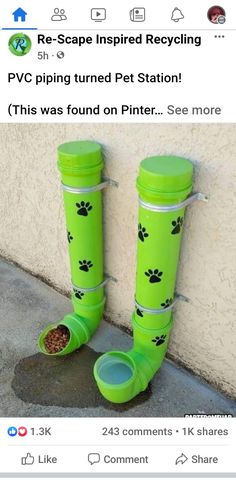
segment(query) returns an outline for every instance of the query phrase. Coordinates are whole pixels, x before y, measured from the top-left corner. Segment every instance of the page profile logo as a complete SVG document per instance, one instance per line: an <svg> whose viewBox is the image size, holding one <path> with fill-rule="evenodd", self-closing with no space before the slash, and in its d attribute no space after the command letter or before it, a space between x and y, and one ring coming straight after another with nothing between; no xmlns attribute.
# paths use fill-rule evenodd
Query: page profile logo
<svg viewBox="0 0 236 480"><path fill-rule="evenodd" d="M17 56L24 56L30 52L32 44L31 40L28 36L23 33L18 33L11 36L8 42L8 46L11 53Z"/></svg>

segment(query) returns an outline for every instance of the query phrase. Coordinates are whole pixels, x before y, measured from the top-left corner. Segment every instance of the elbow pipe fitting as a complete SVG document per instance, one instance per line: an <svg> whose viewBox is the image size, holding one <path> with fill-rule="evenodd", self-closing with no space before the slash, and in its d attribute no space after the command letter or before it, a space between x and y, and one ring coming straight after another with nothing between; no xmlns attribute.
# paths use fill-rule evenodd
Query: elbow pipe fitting
<svg viewBox="0 0 236 480"><path fill-rule="evenodd" d="M172 326L172 313L170 307L173 301L180 248L185 207L182 203L188 196L192 189L192 182L193 166L186 158L171 157L152 157L144 159L141 163L137 183L139 195L138 240L137 249L136 288L135 298L138 305L145 308L136 308L132 318L134 343L132 349L128 352L109 352L101 356L94 365L94 376L101 394L108 400L114 403L125 403L147 388L148 384L160 367L164 359Z"/></svg>
<svg viewBox="0 0 236 480"><path fill-rule="evenodd" d="M103 168L102 150L100 145L91 141L77 141L63 144L58 147L58 167L61 174L63 191L71 274L73 288L72 299L74 311L55 324L48 326L41 334L39 338L39 348L42 353L59 356L68 354L77 349L89 340L97 328L102 318L105 304L103 261L102 200L101 185L101 172ZM48 352L45 346L45 339L49 332L60 325L65 326L69 331L69 340L65 348L55 353Z"/></svg>
<svg viewBox="0 0 236 480"><path fill-rule="evenodd" d="M63 356L69 354L78 349L84 344L88 342L99 326L103 314L105 302L105 297L99 304L91 306L92 307L86 306L82 307L81 305L76 306L76 301L73 294L72 299L75 312L79 311L81 315L74 313L68 314L60 321L56 323L48 325L39 336L39 347L41 352L47 355ZM65 348L55 353L49 353L45 346L45 339L49 332L57 328L59 326L63 326L67 328L69 332L69 340Z"/></svg>
<svg viewBox="0 0 236 480"><path fill-rule="evenodd" d="M101 394L108 400L114 403L124 403L129 401L147 388L149 383L161 365L166 353L170 333L172 325L172 317L165 327L158 329L152 329L144 328L136 322L134 313L132 323L134 335L134 346L130 351L126 352L113 351L106 353L99 358L95 364L94 369L94 376ZM165 337L165 342L160 344L158 350L156 346L158 339Z"/></svg>

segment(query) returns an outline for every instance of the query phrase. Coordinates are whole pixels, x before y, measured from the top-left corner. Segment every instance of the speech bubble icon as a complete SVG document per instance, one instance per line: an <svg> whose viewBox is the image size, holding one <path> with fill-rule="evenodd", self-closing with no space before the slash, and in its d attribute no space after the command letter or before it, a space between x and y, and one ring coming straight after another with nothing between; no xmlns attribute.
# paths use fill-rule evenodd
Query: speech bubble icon
<svg viewBox="0 0 236 480"><path fill-rule="evenodd" d="M100 461L100 454L98 453L90 453L88 456L88 460L91 465L96 464L94 463L99 463Z"/></svg>

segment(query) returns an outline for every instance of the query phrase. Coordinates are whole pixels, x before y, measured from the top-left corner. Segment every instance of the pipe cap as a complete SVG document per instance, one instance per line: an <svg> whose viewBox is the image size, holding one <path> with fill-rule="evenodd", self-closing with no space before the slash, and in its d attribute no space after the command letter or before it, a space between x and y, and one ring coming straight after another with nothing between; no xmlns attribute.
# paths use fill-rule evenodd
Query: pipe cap
<svg viewBox="0 0 236 480"><path fill-rule="evenodd" d="M101 145L95 142L91 141L74 141L72 142L64 143L58 147L58 167L62 174L71 174L92 173L96 171L103 169L102 149Z"/></svg>
<svg viewBox="0 0 236 480"><path fill-rule="evenodd" d="M155 194L174 195L183 192L184 197L191 191L192 185L193 166L191 162L185 158L173 156L155 156L149 157L141 161L140 165L139 176L137 180L137 187L140 193Z"/></svg>

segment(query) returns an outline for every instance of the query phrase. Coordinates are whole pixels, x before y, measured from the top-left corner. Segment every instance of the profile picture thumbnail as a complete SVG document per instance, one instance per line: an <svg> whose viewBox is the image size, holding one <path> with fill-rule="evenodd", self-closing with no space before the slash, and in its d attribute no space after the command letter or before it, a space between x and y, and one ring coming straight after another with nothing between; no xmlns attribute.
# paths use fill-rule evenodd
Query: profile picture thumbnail
<svg viewBox="0 0 236 480"><path fill-rule="evenodd" d="M23 56L29 53L31 49L32 44L31 40L28 36L23 33L17 33L13 35L12 35L9 40L8 42L8 46L11 53L17 56Z"/></svg>
<svg viewBox="0 0 236 480"><path fill-rule="evenodd" d="M225 23L226 19L226 14L224 9L220 6L215 5L210 8L209 9L207 14L208 20L212 23L217 24L221 24Z"/></svg>

